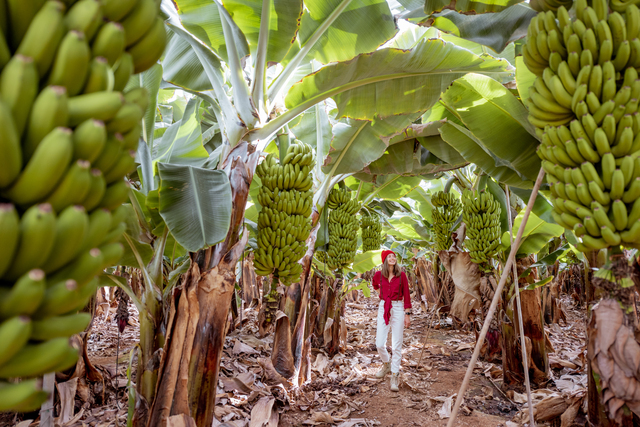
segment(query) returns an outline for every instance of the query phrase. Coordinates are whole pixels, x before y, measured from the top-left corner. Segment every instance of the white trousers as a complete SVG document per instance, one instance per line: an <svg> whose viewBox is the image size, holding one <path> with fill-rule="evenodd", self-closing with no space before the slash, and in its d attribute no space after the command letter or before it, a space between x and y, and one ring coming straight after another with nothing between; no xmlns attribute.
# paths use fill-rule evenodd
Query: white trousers
<svg viewBox="0 0 640 427"><path fill-rule="evenodd" d="M392 340L391 373L398 373L400 367L402 355L403 332L404 326L404 305L403 301L392 301L392 306L390 316L389 325L385 324L384 315L384 301L380 300L377 319L376 344L377 350L383 363L389 362L390 357L386 347L387 337L391 329Z"/></svg>

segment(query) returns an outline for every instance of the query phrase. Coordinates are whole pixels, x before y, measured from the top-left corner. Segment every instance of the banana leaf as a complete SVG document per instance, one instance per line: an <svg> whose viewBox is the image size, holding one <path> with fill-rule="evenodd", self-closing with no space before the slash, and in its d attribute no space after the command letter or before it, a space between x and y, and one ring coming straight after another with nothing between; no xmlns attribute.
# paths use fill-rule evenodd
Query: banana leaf
<svg viewBox="0 0 640 427"><path fill-rule="evenodd" d="M446 9L454 10L458 12L473 15L501 11L521 2L521 0L452 0L425 0L424 11L427 15L430 15L443 10Z"/></svg>
<svg viewBox="0 0 640 427"><path fill-rule="evenodd" d="M467 164L464 160L459 164L449 164L435 156L431 151L416 143L416 140L408 140L390 146L381 157L363 169L362 173L380 176L381 175L418 175L433 174L462 167Z"/></svg>
<svg viewBox="0 0 640 427"><path fill-rule="evenodd" d="M530 97L529 92L534 83L535 78L536 80L536 75L529 70L524 63L524 59L520 56L516 58L516 83L518 92L523 103Z"/></svg>
<svg viewBox="0 0 640 427"><path fill-rule="evenodd" d="M295 114L298 109L305 110L312 105L329 97L334 99L338 108L338 117L349 117L362 120L427 111L438 99L443 89L452 81L470 72L475 72L499 76L508 73L509 62L486 56L478 56L467 50L450 43L437 39L421 40L421 41L410 51L389 48L381 49L371 53L360 55L350 61L331 64L306 77L300 82L292 86L285 99L286 107L290 110L289 114Z"/></svg>
<svg viewBox="0 0 640 427"><path fill-rule="evenodd" d="M421 24L429 24L443 31L449 32L458 37L489 47L494 51L500 53L512 42L526 36L529 22L538 13L523 3L514 5L496 13L491 13L471 15L451 10L445 10Z"/></svg>
<svg viewBox="0 0 640 427"><path fill-rule="evenodd" d="M181 164L200 166L207 161L209 154L203 146L200 122L198 115L198 110L200 98L194 97L189 100L185 113L180 121L170 126L161 138L155 141L152 151L152 156L154 164L160 162L164 163Z"/></svg>
<svg viewBox="0 0 640 427"><path fill-rule="evenodd" d="M505 166L497 167L493 158L481 147L483 147L479 140L466 128L452 122L448 122L440 128L442 139L456 149L464 159L480 168L483 172L497 180L499 182L507 184L511 187L526 188L533 188L533 182L529 180L524 180L512 169Z"/></svg>
<svg viewBox="0 0 640 427"><path fill-rule="evenodd" d="M222 241L226 236L230 224L232 203L230 184L227 176L223 171L203 169L186 165L177 165L162 163L158 163L158 171L161 182L159 190L159 212L178 243L190 252L194 252Z"/></svg>
<svg viewBox="0 0 640 427"><path fill-rule="evenodd" d="M215 52L217 56L226 62L228 61L226 43L223 31L220 13L216 1L204 2L197 0L174 0L179 13L180 20L186 29L198 38ZM233 25L235 44L241 58L249 54L249 46L245 37L237 25ZM253 13L253 9L247 8L246 12Z"/></svg>
<svg viewBox="0 0 640 427"><path fill-rule="evenodd" d="M349 60L360 54L373 51L396 35L397 30L394 20L386 0L351 0L347 6L325 31L306 56L307 60L314 59L324 64L332 62ZM330 18L332 14L345 0L306 0L297 40L284 61L285 64L298 53L299 49L308 43L313 34Z"/></svg>
<svg viewBox="0 0 640 427"><path fill-rule="evenodd" d="M300 21L303 9L303 0L298 0L269 0L270 9L269 13L268 40L266 62L281 62L293 45L300 26ZM224 6L241 32L246 36L250 51L255 55L257 50L262 14L263 0L224 0Z"/></svg>
<svg viewBox="0 0 640 427"><path fill-rule="evenodd" d="M517 254L536 254L553 238L561 236L564 232L564 228L558 225L549 223L541 219L533 213L530 213ZM501 241L503 250L508 254L511 246L509 232L505 232L502 236ZM524 214L524 210L522 210L515 219L513 226L513 230L514 240L519 228Z"/></svg>
<svg viewBox="0 0 640 427"><path fill-rule="evenodd" d="M551 214L553 207L551 204L541 192L538 192L532 211L536 216L545 221L552 224L556 224ZM528 204L532 190L528 190L516 188L511 188L512 192L522 199L526 205Z"/></svg>
<svg viewBox="0 0 640 427"><path fill-rule="evenodd" d="M358 273L364 273L380 265L380 257L383 250L375 250L356 254L355 258L353 263L352 270Z"/></svg>
<svg viewBox="0 0 640 427"><path fill-rule="evenodd" d="M335 123L332 129L333 135L330 148L323 162L323 172L332 176L360 171L377 159L387 150L391 137L410 126L419 116L419 114L395 116L373 122L366 120L355 120L347 118Z"/></svg>
<svg viewBox="0 0 640 427"><path fill-rule="evenodd" d="M492 157L497 167L503 166L512 169L524 180L535 181L540 169L540 161L535 151L539 143L535 133L535 128L527 121L528 113L526 109L511 92L498 82L486 76L479 74L469 74L453 82L451 86L442 96L444 104L453 112L458 115L467 128L471 131L486 153Z"/></svg>
<svg viewBox="0 0 640 427"><path fill-rule="evenodd" d="M431 203L431 195L427 193L422 187L417 187L406 196L416 201L416 208L418 212L424 220L431 224L433 222L432 217L432 213L433 207Z"/></svg>

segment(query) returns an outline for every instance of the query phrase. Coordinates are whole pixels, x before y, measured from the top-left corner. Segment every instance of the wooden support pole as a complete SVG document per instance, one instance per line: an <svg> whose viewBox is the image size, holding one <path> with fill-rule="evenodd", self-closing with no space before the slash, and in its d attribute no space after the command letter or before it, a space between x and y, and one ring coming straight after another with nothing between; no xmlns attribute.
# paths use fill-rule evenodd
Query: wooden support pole
<svg viewBox="0 0 640 427"><path fill-rule="evenodd" d="M519 283L516 262L513 263L513 278L515 289L516 302L521 345L522 358L525 381L529 411L530 426L535 427L536 426L534 418L529 373L528 355L526 349L526 342L524 330L520 295L519 290ZM510 194L509 187L506 185L507 207L508 211L507 213L511 245L513 249L513 222L511 217L510 200ZM533 197L534 203L535 201L535 197Z"/></svg>
<svg viewBox="0 0 640 427"><path fill-rule="evenodd" d="M492 319L495 313L499 299L513 264L515 260L515 256L520 245L526 224L545 174L541 168L537 178L528 203L514 243L511 247L510 253L506 263L497 288L478 339L471 359L461 386L457 395L456 401L447 425L447 427L453 427L456 418L465 395L483 343L487 333Z"/></svg>

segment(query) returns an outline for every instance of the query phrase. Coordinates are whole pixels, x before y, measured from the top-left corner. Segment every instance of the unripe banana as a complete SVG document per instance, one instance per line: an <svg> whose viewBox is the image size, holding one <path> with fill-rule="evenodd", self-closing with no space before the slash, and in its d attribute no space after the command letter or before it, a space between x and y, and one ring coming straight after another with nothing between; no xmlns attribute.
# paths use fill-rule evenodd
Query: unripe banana
<svg viewBox="0 0 640 427"><path fill-rule="evenodd" d="M139 0L104 0L103 5L103 9L104 15L108 20L113 21L119 21L130 13L134 8L137 4Z"/></svg>
<svg viewBox="0 0 640 427"><path fill-rule="evenodd" d="M45 290L45 275L43 271L39 269L34 269L25 274L16 281L11 288L7 290L2 292L0 302L0 319L21 315L30 315L34 313L40 304L44 296Z"/></svg>
<svg viewBox="0 0 640 427"><path fill-rule="evenodd" d="M31 334L31 340L42 341L51 339L69 337L80 332L84 331L91 320L91 313L76 313L67 315L51 317L43 320L37 320L32 323Z"/></svg>
<svg viewBox="0 0 640 427"><path fill-rule="evenodd" d="M104 57L110 66L114 66L122 55L125 47L125 30L121 24L116 22L109 22L101 27L92 44L91 51L93 57Z"/></svg>
<svg viewBox="0 0 640 427"><path fill-rule="evenodd" d="M97 247L104 240L111 228L112 220L112 215L107 209L95 209L89 216L89 224L85 239L83 241L79 252L84 252L88 251L92 248Z"/></svg>
<svg viewBox="0 0 640 427"><path fill-rule="evenodd" d="M42 200L54 189L64 174L71 159L73 149L70 130L66 128L56 128L47 135L38 146L33 156L15 182L3 195L19 205L25 205Z"/></svg>
<svg viewBox="0 0 640 427"><path fill-rule="evenodd" d="M23 159L20 138L11 115L11 111L4 102L0 99L0 152L3 154L0 157L0 189L5 188L13 183L18 176L22 168Z"/></svg>
<svg viewBox="0 0 640 427"><path fill-rule="evenodd" d="M68 345L68 338L55 338L40 344L30 344L25 346L6 363L0 366L0 378L17 378L15 377L27 378L41 376L57 365L71 353L77 354L77 351Z"/></svg>
<svg viewBox="0 0 640 427"><path fill-rule="evenodd" d="M130 77L134 72L134 65L132 56L128 52L124 52L120 57L119 61L114 66L114 84L113 91L123 91Z"/></svg>
<svg viewBox="0 0 640 427"><path fill-rule="evenodd" d="M148 32L138 41L132 46L128 50L133 60L134 69L134 73L140 73L152 67L160 58L166 47L167 41L165 26L164 22L161 18L157 18ZM299 164L308 164L313 157L308 155L307 160ZM150 1L148 0L140 0L143 1Z"/></svg>
<svg viewBox="0 0 640 427"><path fill-rule="evenodd" d="M4 276L6 278L10 280L15 280L30 270L39 267L49 255L54 243L56 224L56 217L50 205L46 204L34 205L25 212L21 219L19 229L20 233L20 237L12 264Z"/></svg>
<svg viewBox="0 0 640 427"><path fill-rule="evenodd" d="M123 94L126 102L131 103L138 105L142 112L145 112L149 104L149 92L146 88L142 87L138 87L130 90Z"/></svg>
<svg viewBox="0 0 640 427"><path fill-rule="evenodd" d="M18 383L14 383L0 382L0 412L9 411L28 412L38 409L47 399L48 393L43 391L38 387L36 378L32 380L24 380Z"/></svg>
<svg viewBox="0 0 640 427"><path fill-rule="evenodd" d="M51 131L57 127L66 127L68 122L68 101L66 88L62 86L48 86L40 92L33 105L26 130L25 141L23 145L23 153L25 161L29 160L35 151L38 145Z"/></svg>
<svg viewBox="0 0 640 427"><path fill-rule="evenodd" d="M57 85L66 87L69 96L73 96L81 92L87 77L91 56L90 50L84 35L77 31L70 31L63 39L57 51L56 55L48 80L48 85Z"/></svg>
<svg viewBox="0 0 640 427"><path fill-rule="evenodd" d="M85 121L91 119L99 120L105 122L111 120L117 113L125 101L123 97L119 92L98 92L94 93L81 95L70 98L68 103L69 113L69 126L76 126Z"/></svg>
<svg viewBox="0 0 640 427"><path fill-rule="evenodd" d="M86 82L82 92L86 94L98 92L109 91L113 90L114 80L114 74L107 61L104 57L99 56L93 58L90 64L89 70ZM96 1L94 0L85 0L88 1Z"/></svg>
<svg viewBox="0 0 640 427"><path fill-rule="evenodd" d="M155 0L138 0L138 3L134 9L122 20L122 24L125 34L125 45L128 47L132 45L142 38L150 30L154 24L158 9Z"/></svg>
<svg viewBox="0 0 640 427"><path fill-rule="evenodd" d="M68 30L73 30L81 32L84 34L87 40L91 40L102 25L103 21L103 17L102 6L100 0L80 0L71 7L65 17L64 21Z"/></svg>
<svg viewBox="0 0 640 427"><path fill-rule="evenodd" d="M20 235L19 232L19 225L20 219L15 207L11 204L0 204L0 241L3 243L0 246L0 277L3 277L5 273L10 266L15 254L18 244Z"/></svg>
<svg viewBox="0 0 640 427"><path fill-rule="evenodd" d="M39 76L34 62L31 58L17 54L9 61L0 74L0 93L5 103L11 110L15 127L19 137L23 134L29 116L29 112L38 92L38 86Z"/></svg>
<svg viewBox="0 0 640 427"><path fill-rule="evenodd" d="M30 319L25 316L16 316L4 321L0 323L0 341L3 344L0 348L0 366L1 366L13 358L26 344L32 329L32 324Z"/></svg>
<svg viewBox="0 0 640 427"><path fill-rule="evenodd" d="M107 130L110 133L115 133L124 134L132 130L142 119L144 111L140 107L139 105L132 103L125 103L120 109L113 119L106 124Z"/></svg>
<svg viewBox="0 0 640 427"><path fill-rule="evenodd" d="M110 134L107 139L103 149L99 156L93 164L94 167L101 170L103 174L110 170L118 161L123 153L124 148L123 137L119 134Z"/></svg>
<svg viewBox="0 0 640 427"><path fill-rule="evenodd" d="M64 5L58 1L47 1L40 9L29 26L15 54L23 55L32 58L36 66L39 76L45 76L49 70L53 62L56 51L65 33L64 14Z"/></svg>
<svg viewBox="0 0 640 427"><path fill-rule="evenodd" d="M115 183L108 186L105 192L103 199L99 203L98 207L105 208L109 210L113 210L129 199L129 194L130 184L123 180Z"/></svg>
<svg viewBox="0 0 640 427"><path fill-rule="evenodd" d="M98 158L103 149L107 139L107 134L105 124L98 120L88 119L75 128L72 139L73 143L73 160L86 160L92 163Z"/></svg>
<svg viewBox="0 0 640 427"><path fill-rule="evenodd" d="M55 237L53 247L49 256L42 266L42 269L47 273L55 271L69 263L75 259L87 234L89 226L89 220L85 210L82 206L69 206L59 214L56 224Z"/></svg>

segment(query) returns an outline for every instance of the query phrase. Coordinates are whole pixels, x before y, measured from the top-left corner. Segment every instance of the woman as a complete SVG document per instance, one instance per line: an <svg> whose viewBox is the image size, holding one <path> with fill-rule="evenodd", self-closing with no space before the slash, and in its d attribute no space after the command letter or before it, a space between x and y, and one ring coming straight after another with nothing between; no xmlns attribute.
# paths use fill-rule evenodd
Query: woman
<svg viewBox="0 0 640 427"><path fill-rule="evenodd" d="M399 381L398 377L402 353L403 329L410 326L411 303L407 277L400 269L397 263L397 258L394 252L390 250L384 250L381 255L382 261L382 270L375 273L372 282L374 289L379 291L380 301L377 320L376 346L383 364L382 368L376 374L376 378L384 378L387 373L391 372L390 391L398 391ZM386 341L390 329L392 334L392 356L390 360L386 347Z"/></svg>

